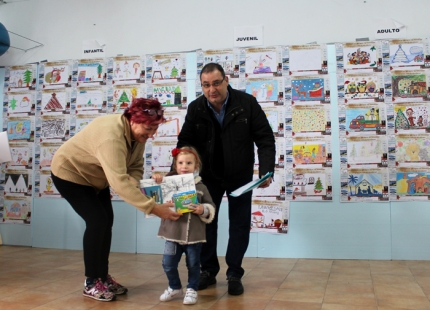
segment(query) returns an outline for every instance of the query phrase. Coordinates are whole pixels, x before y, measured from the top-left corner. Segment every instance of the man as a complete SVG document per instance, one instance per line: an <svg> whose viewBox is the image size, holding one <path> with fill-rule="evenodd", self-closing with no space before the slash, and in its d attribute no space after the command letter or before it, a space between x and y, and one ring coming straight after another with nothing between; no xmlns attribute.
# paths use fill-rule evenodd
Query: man
<svg viewBox="0 0 430 310"><path fill-rule="evenodd" d="M263 111L253 96L231 88L228 82L228 78L220 65L215 63L208 63L201 71L200 78L204 95L190 103L184 124L178 138L177 148L188 145L195 146L202 158L202 170L200 174L204 183L207 187L217 208L215 217L212 223L206 226L207 243L203 244L201 256L201 271L199 286L199 291L211 285L216 283L216 276L220 269L217 253L217 237L219 209L223 195L227 193L229 208L229 240L226 255L228 287L229 295L241 295L244 290L241 280L244 270L241 265L249 242L252 192L248 192L238 197L233 197L228 194L252 180L254 163L254 143L258 146L259 169L260 178L268 172L274 172L275 160L275 141L273 132ZM270 185L272 178L268 178L260 187L264 188Z"/></svg>

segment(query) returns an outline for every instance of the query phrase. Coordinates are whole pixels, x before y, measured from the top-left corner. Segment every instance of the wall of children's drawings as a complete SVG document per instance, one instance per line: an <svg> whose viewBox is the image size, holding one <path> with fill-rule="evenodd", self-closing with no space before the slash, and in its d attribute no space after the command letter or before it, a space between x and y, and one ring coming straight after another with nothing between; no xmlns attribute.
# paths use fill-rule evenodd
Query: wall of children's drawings
<svg viewBox="0 0 430 310"><path fill-rule="evenodd" d="M150 178L153 172L168 173L172 162L171 153L185 118L187 105L193 98L187 98L189 83L195 83L195 97L202 96L202 91L198 76L205 63L216 62L222 65L232 87L253 95L265 112L275 137L277 153L276 158L275 181L269 188L254 190L250 228L255 232L280 234L289 232L289 201L333 202L333 187L340 188L340 202L428 201L430 196L430 118L430 50L428 39L389 40L341 43L335 44L337 72L329 75L326 44L316 44L206 50L196 50L196 63L187 63L187 53L154 54L139 56L121 56L99 59L76 59L5 67L3 110L3 131L7 131L12 151L12 161L2 165L0 176L0 215L2 223L31 224L33 198L62 198L51 181L50 164L56 150L94 119L103 115L123 112L136 97L157 98L163 105L167 122L160 126L153 141L147 143L144 156L144 179ZM333 184L333 156L332 143L334 139L340 139L340 184ZM332 137L332 120L333 98L338 100L339 137ZM186 74L189 67L196 68L197 77L187 82ZM336 79L337 90L330 89L330 79ZM256 158L254 179L258 179L258 158ZM121 200L112 189L112 200Z"/></svg>

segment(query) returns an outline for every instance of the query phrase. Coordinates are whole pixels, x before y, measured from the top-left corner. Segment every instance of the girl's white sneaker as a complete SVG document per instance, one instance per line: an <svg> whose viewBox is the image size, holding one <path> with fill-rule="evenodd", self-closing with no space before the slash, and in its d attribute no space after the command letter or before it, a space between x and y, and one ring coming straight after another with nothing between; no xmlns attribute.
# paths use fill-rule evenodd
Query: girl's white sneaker
<svg viewBox="0 0 430 310"><path fill-rule="evenodd" d="M190 304L188 305L195 304L197 302L198 298L198 296L197 292L193 289L192 288L188 288L186 291L186 293L184 299L183 304Z"/></svg>
<svg viewBox="0 0 430 310"><path fill-rule="evenodd" d="M169 301L176 297L179 297L183 296L183 292L182 288L180 289L171 289L169 286L160 297L160 301Z"/></svg>

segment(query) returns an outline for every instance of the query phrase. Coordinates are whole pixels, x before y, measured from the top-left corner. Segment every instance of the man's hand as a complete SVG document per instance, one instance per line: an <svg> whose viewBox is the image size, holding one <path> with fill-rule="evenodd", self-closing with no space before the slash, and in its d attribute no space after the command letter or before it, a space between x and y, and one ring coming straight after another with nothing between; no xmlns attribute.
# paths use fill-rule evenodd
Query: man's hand
<svg viewBox="0 0 430 310"><path fill-rule="evenodd" d="M172 203L166 203L162 204L156 204L152 210L151 214L155 215L163 219L167 219L175 221L179 218L182 214L176 212L171 209L175 205Z"/></svg>
<svg viewBox="0 0 430 310"><path fill-rule="evenodd" d="M269 177L266 181L259 185L258 188L265 188L269 187L272 181L272 177Z"/></svg>

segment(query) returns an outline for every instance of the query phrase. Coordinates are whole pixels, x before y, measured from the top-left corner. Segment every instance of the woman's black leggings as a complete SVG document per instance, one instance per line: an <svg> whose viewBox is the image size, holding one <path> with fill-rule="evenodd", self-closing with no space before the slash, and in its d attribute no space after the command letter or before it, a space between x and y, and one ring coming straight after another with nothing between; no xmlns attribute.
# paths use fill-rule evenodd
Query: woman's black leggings
<svg viewBox="0 0 430 310"><path fill-rule="evenodd" d="M52 178L55 186L59 192L69 203L76 212L82 217L86 224L86 228L83 239L83 247L85 270L85 276L91 278L100 278L105 280L108 274L108 260L110 251L112 235L112 229L114 217L109 187L106 188L97 193L93 187L81 185L58 178L52 174Z"/></svg>

